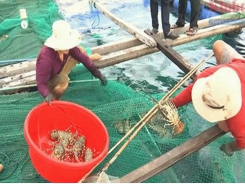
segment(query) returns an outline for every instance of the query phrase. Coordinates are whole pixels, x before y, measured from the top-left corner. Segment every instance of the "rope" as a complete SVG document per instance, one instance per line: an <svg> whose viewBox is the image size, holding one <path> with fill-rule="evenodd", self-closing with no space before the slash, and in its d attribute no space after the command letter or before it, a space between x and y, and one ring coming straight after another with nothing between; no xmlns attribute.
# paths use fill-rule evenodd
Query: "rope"
<svg viewBox="0 0 245 184"><path fill-rule="evenodd" d="M21 170L20 173L21 171L21 176L20 174L21 179L28 180L34 179L40 175L35 171L32 171L32 172L26 169L26 167L32 167L32 162L28 159L26 159L23 164L20 170ZM26 170L28 171L23 171Z"/></svg>
<svg viewBox="0 0 245 184"><path fill-rule="evenodd" d="M8 165L4 167L4 169L0 175L0 181L3 180L5 180L9 178L14 174L18 167L18 163L13 163L15 164ZM7 174L3 174L6 173L7 170L11 171Z"/></svg>
<svg viewBox="0 0 245 184"><path fill-rule="evenodd" d="M91 23L92 30L94 28L100 24L99 13L97 12L99 12L97 9L96 13L98 20L98 22L96 26L94 26L95 22L95 18L94 20L92 24ZM95 1L97 0L89 0L90 8L91 14L93 12L92 9L93 9L92 7L93 5L95 9L96 8L95 5Z"/></svg>
<svg viewBox="0 0 245 184"><path fill-rule="evenodd" d="M7 180L9 178L14 178L16 173L18 172L18 167L24 164L24 160L29 158L28 155L28 150L26 147L26 145L21 142L11 141L7 142L6 142L0 145L3 149L1 150L4 152L0 152L0 163L2 163L4 167L3 171L0 174L0 181L8 182L10 181L4 181ZM27 170L26 175L28 175L28 171Z"/></svg>
<svg viewBox="0 0 245 184"><path fill-rule="evenodd" d="M3 155L3 158L0 158L0 163L2 163L4 165L8 165L10 161L9 162L9 158L5 153L1 152L0 151L0 155ZM6 162L3 160L5 156L6 159L7 157L7 161Z"/></svg>

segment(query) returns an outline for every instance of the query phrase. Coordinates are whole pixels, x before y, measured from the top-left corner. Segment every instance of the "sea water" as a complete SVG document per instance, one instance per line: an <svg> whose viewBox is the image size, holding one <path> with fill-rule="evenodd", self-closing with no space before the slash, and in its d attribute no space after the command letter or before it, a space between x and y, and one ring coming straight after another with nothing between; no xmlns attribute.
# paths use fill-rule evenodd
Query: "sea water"
<svg viewBox="0 0 245 184"><path fill-rule="evenodd" d="M102 72L109 78L119 78L127 84L133 87L149 93L159 92L169 90L184 74L178 67L161 52L157 52L152 54L129 60L119 64L102 69ZM60 10L66 20L70 22L72 28L78 29L82 36L82 44L87 47L92 47L132 37L129 33L122 29L97 9L93 5L92 1L86 0L57 0ZM149 0L124 0L123 2L119 0L101 0L98 2L114 15L142 30L147 28L151 28L151 20ZM212 44L215 39L222 39L232 44L237 43L233 40L239 40L244 44L245 34L241 33L242 34L232 34L220 35L199 40L181 45L173 48L194 66L209 55L212 51ZM177 10L173 6L170 15L170 24L174 24L177 19ZM215 59L211 58L202 68L204 68L215 64ZM161 25L160 10L159 13L159 27L161 30ZM186 15L187 19L190 15Z"/></svg>

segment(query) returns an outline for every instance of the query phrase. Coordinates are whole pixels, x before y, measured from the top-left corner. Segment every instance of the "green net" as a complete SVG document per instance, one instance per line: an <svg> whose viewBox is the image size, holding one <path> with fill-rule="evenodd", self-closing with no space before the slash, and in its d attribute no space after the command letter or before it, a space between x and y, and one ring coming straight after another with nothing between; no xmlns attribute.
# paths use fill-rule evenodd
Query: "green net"
<svg viewBox="0 0 245 184"><path fill-rule="evenodd" d="M105 125L108 131L110 139L110 148L122 138L123 134L115 125L115 122L129 120L131 126L138 122L144 113L149 110L155 105L149 97L149 95L138 91L116 81L109 81L107 87L102 87L97 79L93 81L71 84L62 99L79 104L91 110L100 118ZM0 137L1 141L0 158L0 163L4 164L4 169L0 174L0 182L48 182L39 175L33 167L28 154L28 147L24 138L23 131L23 125L26 116L31 109L43 101L38 92L4 95L0 96L0 106L1 110L0 115ZM180 118L186 125L184 132L179 135L175 135L166 129L157 130L148 125L144 127L108 169L107 174L119 178L158 157L195 136L213 125L198 117L191 103L179 109ZM180 161L168 169L156 175L144 182L230 182L240 182L245 181L244 172L245 172L244 155L242 152L238 152L232 157L228 157L222 154L219 148L221 144L233 138L228 134L220 138L193 154ZM113 152L95 169L94 173L97 173L108 161L113 156ZM160 93L150 95L159 101L166 93Z"/></svg>
<svg viewBox="0 0 245 184"><path fill-rule="evenodd" d="M44 42L51 33L52 24L54 21L62 18L58 10L58 6L54 2L53 0L35 0L31 1L25 0L19 0L17 1L13 0L8 1L0 1L0 61L7 60L10 62L9 60L36 58L39 51ZM22 8L26 9L28 22L29 25L27 29L22 29L19 9L23 9ZM1 65L8 64L12 63L7 63L1 62Z"/></svg>
<svg viewBox="0 0 245 184"><path fill-rule="evenodd" d="M12 0L10 1L0 1L0 66L8 65L11 64L26 60L27 59L36 58L45 40L51 35L52 31L52 25L55 20L63 19L63 15L60 13L58 5L52 0L35 0L31 1L25 0L16 1ZM20 14L19 10L25 8L27 13L28 26L25 30L21 26L21 21ZM91 48L85 48L88 54L91 55Z"/></svg>

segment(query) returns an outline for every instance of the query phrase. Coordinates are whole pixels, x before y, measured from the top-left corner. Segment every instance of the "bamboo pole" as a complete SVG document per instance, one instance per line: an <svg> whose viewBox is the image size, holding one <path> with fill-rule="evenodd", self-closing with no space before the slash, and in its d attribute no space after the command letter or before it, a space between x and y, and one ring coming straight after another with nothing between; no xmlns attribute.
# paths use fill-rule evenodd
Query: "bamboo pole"
<svg viewBox="0 0 245 184"><path fill-rule="evenodd" d="M171 44L169 45L179 45L197 40L209 37L220 34L222 34L235 31L238 30L240 30L245 27L245 19L238 19L240 20L235 20L231 22L219 25L218 25L211 27L207 27L209 28L199 30L194 36L181 35L179 39L175 41Z"/></svg>

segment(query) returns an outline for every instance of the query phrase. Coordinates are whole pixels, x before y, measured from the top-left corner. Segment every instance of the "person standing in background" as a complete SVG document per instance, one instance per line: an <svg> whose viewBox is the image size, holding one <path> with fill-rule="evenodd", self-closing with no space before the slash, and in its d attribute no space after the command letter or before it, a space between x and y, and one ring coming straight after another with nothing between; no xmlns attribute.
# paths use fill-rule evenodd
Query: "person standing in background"
<svg viewBox="0 0 245 184"><path fill-rule="evenodd" d="M186 31L186 33L188 36L192 36L196 34L198 30L198 22L200 14L200 0L190 0L191 5L190 22L189 30ZM176 22L172 27L171 25L171 29L175 29L179 27L184 27L185 25L185 16L187 8L188 0L179 0L178 13L178 18Z"/></svg>
<svg viewBox="0 0 245 184"><path fill-rule="evenodd" d="M173 40L179 37L180 36L170 31L169 15L170 13L170 4L169 0L160 0L161 4L161 15L162 27L165 40L166 39L168 38ZM158 33L159 24L158 17L158 8L159 8L158 4L158 0L150 0L150 9L151 13L152 25L153 29L151 31L152 34L154 34Z"/></svg>

